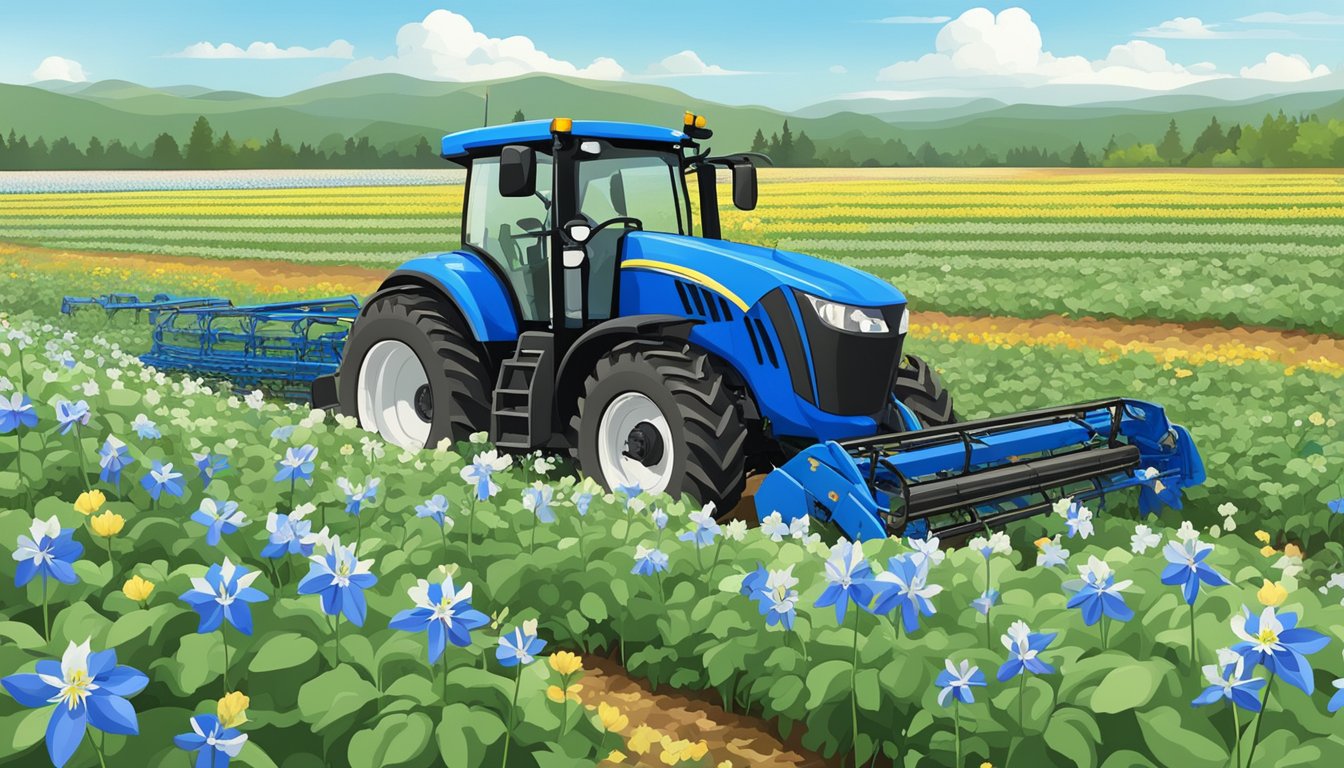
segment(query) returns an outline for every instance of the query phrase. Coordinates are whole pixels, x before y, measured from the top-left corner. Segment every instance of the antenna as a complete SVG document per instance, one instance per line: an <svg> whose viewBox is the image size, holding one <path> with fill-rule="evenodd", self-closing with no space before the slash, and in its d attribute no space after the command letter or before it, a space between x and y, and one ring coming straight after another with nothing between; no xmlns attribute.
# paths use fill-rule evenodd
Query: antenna
<svg viewBox="0 0 1344 768"><path fill-rule="evenodd" d="M484 127L488 126L489 106L489 87L486 85L485 92L483 126Z"/></svg>

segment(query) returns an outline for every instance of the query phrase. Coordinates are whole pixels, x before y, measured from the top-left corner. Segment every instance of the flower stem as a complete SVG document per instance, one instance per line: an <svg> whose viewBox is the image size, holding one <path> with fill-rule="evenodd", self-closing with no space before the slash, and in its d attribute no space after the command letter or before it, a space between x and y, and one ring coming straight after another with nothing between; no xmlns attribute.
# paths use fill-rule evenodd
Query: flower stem
<svg viewBox="0 0 1344 768"><path fill-rule="evenodd" d="M294 502L296 486L296 477L291 473L291 484L289 494L289 510L292 514L295 508L295 502Z"/></svg>
<svg viewBox="0 0 1344 768"><path fill-rule="evenodd" d="M471 498L471 502L468 509L468 517L469 521L467 542L466 551L468 562L472 563L472 550L474 539L474 512L477 500L477 495L473 494Z"/></svg>
<svg viewBox="0 0 1344 768"><path fill-rule="evenodd" d="M223 646L224 662L223 672L222 676L224 689L224 694L227 695L230 691L228 680L229 660L229 650L226 631L227 623L223 623L220 627L221 641Z"/></svg>
<svg viewBox="0 0 1344 768"><path fill-rule="evenodd" d="M855 768L859 767L858 748L858 725L856 684L858 667L858 621L859 611L856 605L853 611L853 620L851 625L854 635L853 639L851 685L851 704L852 738Z"/></svg>
<svg viewBox="0 0 1344 768"><path fill-rule="evenodd" d="M441 680L442 696L444 704L447 705L448 701L447 673L448 675L447 652L441 654L442 668L442 676Z"/></svg>
<svg viewBox="0 0 1344 768"><path fill-rule="evenodd" d="M105 541L108 558L108 563L113 576L115 576L115 563L113 558L112 543L112 537L105 537Z"/></svg>
<svg viewBox="0 0 1344 768"><path fill-rule="evenodd" d="M1025 691L1026 671L1019 672L1020 681L1019 688L1019 724L1025 732Z"/></svg>
<svg viewBox="0 0 1344 768"><path fill-rule="evenodd" d="M1190 628L1191 632L1190 655L1190 661L1192 673L1198 669L1197 662L1196 630L1195 623L1196 614L1194 602L1190 602Z"/></svg>
<svg viewBox="0 0 1344 768"><path fill-rule="evenodd" d="M557 733L557 741L563 736L565 729L567 718L567 709L569 682L569 675L562 675L561 678L562 683L561 687L562 691L562 707L560 721Z"/></svg>
<svg viewBox="0 0 1344 768"><path fill-rule="evenodd" d="M80 461L81 473L81 480L86 487L86 491L91 491L92 489L88 476L86 459L82 447L80 424L77 421L74 425L74 432L76 447L76 452Z"/></svg>
<svg viewBox="0 0 1344 768"><path fill-rule="evenodd" d="M102 742L101 746L95 743L91 737L89 740L90 746L93 748L98 758L101 768L106 768L106 764L104 755L105 745L105 732L100 740Z"/></svg>
<svg viewBox="0 0 1344 768"><path fill-rule="evenodd" d="M1259 735L1261 723L1269 704L1272 691L1272 687L1276 678L1276 673L1272 671L1265 689L1265 693L1260 712L1256 715L1254 728L1252 734L1252 740L1248 755L1246 764L1247 768L1253 764L1254 757L1259 741Z"/></svg>
<svg viewBox="0 0 1344 768"><path fill-rule="evenodd" d="M515 679L515 687L511 701L508 720L509 725L506 731L506 739L503 751L503 758L501 762L501 768L506 768L509 749L512 738L512 733L514 726L516 705L521 685L521 679L522 665L518 664Z"/></svg>
<svg viewBox="0 0 1344 768"><path fill-rule="evenodd" d="M1103 614L1100 620L1100 632L1103 650L1108 649L1108 629L1109 623L1107 617Z"/></svg>
<svg viewBox="0 0 1344 768"><path fill-rule="evenodd" d="M1239 720L1239 713L1237 705L1234 702L1232 706L1234 723L1234 739L1237 768L1241 768L1242 762L1241 735L1241 730Z"/></svg>
<svg viewBox="0 0 1344 768"><path fill-rule="evenodd" d="M963 765L961 746L961 735L960 700L954 700L955 745L956 762L955 765L959 767Z"/></svg>
<svg viewBox="0 0 1344 768"><path fill-rule="evenodd" d="M991 614L993 606L993 601L990 596L991 588L991 573L990 558L986 557L986 587L985 591L986 601L986 609L985 613L986 623L986 634L987 648L993 651L992 636L992 625Z"/></svg>
<svg viewBox="0 0 1344 768"><path fill-rule="evenodd" d="M339 667L341 657L340 634L341 614L337 613L335 617L335 624L334 628L335 640L335 665Z"/></svg>
<svg viewBox="0 0 1344 768"><path fill-rule="evenodd" d="M443 561L445 565L449 562L449 553L446 532L446 524L441 525L441 541L443 553Z"/></svg>
<svg viewBox="0 0 1344 768"><path fill-rule="evenodd" d="M537 528L539 527L539 516L534 512L533 516L530 539L530 554L535 554L535 548Z"/></svg>
<svg viewBox="0 0 1344 768"><path fill-rule="evenodd" d="M577 539L578 547L582 561L586 562L586 555L584 549L584 515L580 515L578 522Z"/></svg>
<svg viewBox="0 0 1344 768"><path fill-rule="evenodd" d="M44 640L49 643L51 639L51 634L49 617L48 594L48 578L45 571L42 576L42 604L43 616Z"/></svg>

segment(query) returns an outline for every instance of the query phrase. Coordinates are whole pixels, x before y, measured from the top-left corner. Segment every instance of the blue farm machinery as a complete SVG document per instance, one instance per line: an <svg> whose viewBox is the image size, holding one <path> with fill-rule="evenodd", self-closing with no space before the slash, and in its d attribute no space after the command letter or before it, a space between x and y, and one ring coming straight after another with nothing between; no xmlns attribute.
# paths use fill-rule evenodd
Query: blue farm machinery
<svg viewBox="0 0 1344 768"><path fill-rule="evenodd" d="M468 170L459 249L417 257L389 274L374 295L238 307L221 298L117 295L65 302L71 312L92 301L111 311L148 311L155 326L146 364L261 387L357 417L361 426L404 448L417 449L485 430L503 450L567 452L583 471L608 487L634 486L732 509L751 474L765 474L754 498L758 515L809 516L833 523L851 538L966 533L1044 512L1063 495L1087 500L1137 485L1167 503L1179 503L1181 489L1204 482L1204 468L1189 434L1152 403L1116 398L963 422L932 365L904 350L909 321L906 297L892 284L838 262L722 239L716 177L729 173L733 205L748 211L757 203L756 156L714 155L702 145L711 135L702 118L688 113L681 129L605 121L530 121L463 131L442 138L442 156Z"/></svg>

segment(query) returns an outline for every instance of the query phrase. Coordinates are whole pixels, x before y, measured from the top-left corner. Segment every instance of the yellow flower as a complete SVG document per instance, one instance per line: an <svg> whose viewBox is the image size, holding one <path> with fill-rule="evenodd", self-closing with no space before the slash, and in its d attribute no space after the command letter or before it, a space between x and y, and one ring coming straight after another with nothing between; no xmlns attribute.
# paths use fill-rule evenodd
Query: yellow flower
<svg viewBox="0 0 1344 768"><path fill-rule="evenodd" d="M1257 540L1264 544L1269 544L1271 540L1270 535L1265 531L1261 530L1257 530L1254 535Z"/></svg>
<svg viewBox="0 0 1344 768"><path fill-rule="evenodd" d="M1266 545L1260 549L1260 553L1265 557L1270 557L1277 553L1277 550L1271 546Z"/></svg>
<svg viewBox="0 0 1344 768"><path fill-rule="evenodd" d="M583 669L581 659L576 654L566 651L560 651L549 656L548 661L551 668L563 676L571 675Z"/></svg>
<svg viewBox="0 0 1344 768"><path fill-rule="evenodd" d="M994 768L992 763L988 761L984 761L983 763L982 761L980 768Z"/></svg>
<svg viewBox="0 0 1344 768"><path fill-rule="evenodd" d="M1257 593L1257 598L1263 606L1274 607L1281 605L1286 599L1288 591L1280 585L1265 578L1262 588Z"/></svg>
<svg viewBox="0 0 1344 768"><path fill-rule="evenodd" d="M137 575L126 581L123 587L123 593L131 600L142 603L147 600L149 596L155 588L155 584Z"/></svg>
<svg viewBox="0 0 1344 768"><path fill-rule="evenodd" d="M660 734L652 728L646 725L641 724L634 731L628 740L627 745L634 753L642 755L648 752L652 744L660 740Z"/></svg>
<svg viewBox="0 0 1344 768"><path fill-rule="evenodd" d="M1182 368L1177 368L1175 371L1175 377L1179 379L1189 377L1193 375L1193 371L1188 369Z"/></svg>
<svg viewBox="0 0 1344 768"><path fill-rule="evenodd" d="M1284 552L1285 555L1292 558L1302 559L1304 555L1302 551L1298 545L1291 543L1285 545Z"/></svg>
<svg viewBox="0 0 1344 768"><path fill-rule="evenodd" d="M708 747L703 741L693 744L688 740L684 739L674 741L671 737L664 735L661 740L662 750L660 754L660 761L667 765L675 765L684 761L698 760L704 757Z"/></svg>
<svg viewBox="0 0 1344 768"><path fill-rule="evenodd" d="M1313 426L1323 426L1326 420L1322 413L1317 411L1309 415L1308 420Z"/></svg>
<svg viewBox="0 0 1344 768"><path fill-rule="evenodd" d="M87 516L98 511L106 501L105 495L100 490L92 490L81 493L74 504L74 509L84 515Z"/></svg>
<svg viewBox="0 0 1344 768"><path fill-rule="evenodd" d="M606 762L617 763L621 763L625 761L626 755L618 750L612 750L606 758Z"/></svg>
<svg viewBox="0 0 1344 768"><path fill-rule="evenodd" d="M234 728L247 722L246 710L250 704L250 699L243 693L236 691L227 694L217 702L217 713L222 725L226 728Z"/></svg>
<svg viewBox="0 0 1344 768"><path fill-rule="evenodd" d="M580 700L578 693L582 688L582 685L572 684L562 690L559 686L554 685L550 685L547 690L547 698L556 703L561 703L568 699L576 702Z"/></svg>
<svg viewBox="0 0 1344 768"><path fill-rule="evenodd" d="M609 732L619 732L624 730L628 725L628 717L621 713L618 708L609 704L603 702L598 704L598 715L603 729Z"/></svg>
<svg viewBox="0 0 1344 768"><path fill-rule="evenodd" d="M94 533L101 537L109 538L116 535L122 531L125 521L121 515L109 511L91 518L91 526Z"/></svg>

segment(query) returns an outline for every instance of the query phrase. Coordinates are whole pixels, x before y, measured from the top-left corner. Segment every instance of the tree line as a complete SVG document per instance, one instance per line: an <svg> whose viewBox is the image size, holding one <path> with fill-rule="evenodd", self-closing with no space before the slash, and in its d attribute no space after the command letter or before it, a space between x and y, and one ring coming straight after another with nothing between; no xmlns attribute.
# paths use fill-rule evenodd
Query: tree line
<svg viewBox="0 0 1344 768"><path fill-rule="evenodd" d="M814 141L804 130L794 135L787 120L767 137L762 129L756 130L750 150L770 157L776 167L824 166L1009 167L1344 167L1344 120L1322 121L1314 115L1291 117L1282 112L1265 116L1259 125L1233 124L1225 128L1215 117L1188 145L1173 119L1162 136L1152 143L1130 140L1122 144L1113 135L1105 146L1090 149L1080 141L1067 152L1033 146L1012 147L1001 155L979 144L946 151L926 141L912 150L903 140L851 135L834 141ZM0 138L0 170L236 169L259 168L375 168L442 167L437 151L424 136L412 144L374 146L366 135L358 138L333 135L315 145L300 141L297 147L285 141L277 128L269 138L237 140L227 131L217 137L207 118L199 117L183 144L166 131L146 146L92 137L83 149L65 137L32 140L11 130ZM526 119L520 109L513 115L514 122Z"/></svg>

